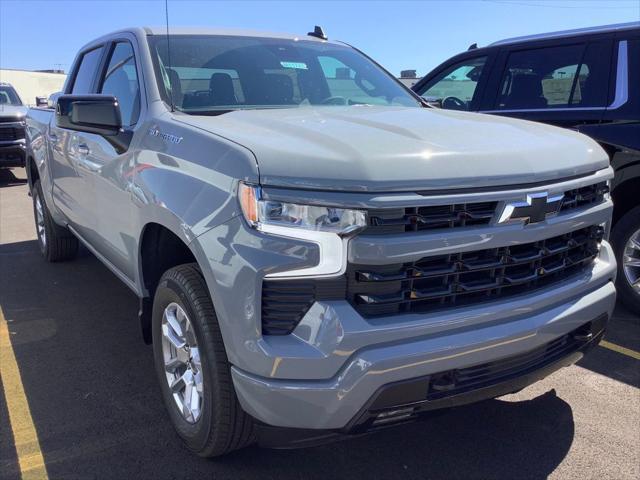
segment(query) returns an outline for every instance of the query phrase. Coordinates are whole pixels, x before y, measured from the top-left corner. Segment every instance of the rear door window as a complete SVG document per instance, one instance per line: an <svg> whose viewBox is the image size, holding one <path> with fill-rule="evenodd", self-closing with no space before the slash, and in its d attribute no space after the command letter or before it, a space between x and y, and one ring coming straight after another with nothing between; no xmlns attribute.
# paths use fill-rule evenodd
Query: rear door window
<svg viewBox="0 0 640 480"><path fill-rule="evenodd" d="M578 72L577 80L575 85L571 105L581 107L606 107L610 73L611 49L611 44L607 42L597 42L588 45Z"/></svg>
<svg viewBox="0 0 640 480"><path fill-rule="evenodd" d="M102 57L103 47L99 47L83 54L76 74L71 92L73 94L85 94L92 93L93 84L100 61Z"/></svg>
<svg viewBox="0 0 640 480"><path fill-rule="evenodd" d="M608 83L607 43L594 43L587 46L582 44L514 51L509 55L501 81L496 108L500 110L530 110L564 108L575 106L588 107L605 107Z"/></svg>

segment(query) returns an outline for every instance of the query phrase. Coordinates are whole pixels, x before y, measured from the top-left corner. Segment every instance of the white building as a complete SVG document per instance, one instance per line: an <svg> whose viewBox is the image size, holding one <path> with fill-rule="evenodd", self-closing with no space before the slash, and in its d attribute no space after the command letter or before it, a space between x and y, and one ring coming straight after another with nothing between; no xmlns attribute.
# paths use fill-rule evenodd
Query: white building
<svg viewBox="0 0 640 480"><path fill-rule="evenodd" d="M5 69L0 69L0 82L6 82L12 85L18 93L24 104L31 106L35 105L37 96L47 97L51 94L62 90L67 75L63 73L38 72L32 71Z"/></svg>

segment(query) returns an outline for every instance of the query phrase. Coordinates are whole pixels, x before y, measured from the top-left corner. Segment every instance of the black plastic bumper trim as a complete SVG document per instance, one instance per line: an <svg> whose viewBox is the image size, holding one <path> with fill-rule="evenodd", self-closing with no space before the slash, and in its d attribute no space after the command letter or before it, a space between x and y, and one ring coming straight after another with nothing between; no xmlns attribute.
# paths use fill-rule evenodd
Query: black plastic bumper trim
<svg viewBox="0 0 640 480"><path fill-rule="evenodd" d="M304 429L271 426L257 421L255 425L258 444L268 448L289 449L315 446L373 433L382 429L420 420L434 411L465 405L502 396L519 391L534 383L543 379L561 368L572 365L583 358L586 353L598 345L604 334L608 318L606 314L598 317L570 333L575 342L572 349L561 357L507 380L433 400L425 400L431 375L385 385L378 390L345 428L336 430ZM372 420L381 410L412 408L413 412L410 418L386 425L378 426L372 425Z"/></svg>

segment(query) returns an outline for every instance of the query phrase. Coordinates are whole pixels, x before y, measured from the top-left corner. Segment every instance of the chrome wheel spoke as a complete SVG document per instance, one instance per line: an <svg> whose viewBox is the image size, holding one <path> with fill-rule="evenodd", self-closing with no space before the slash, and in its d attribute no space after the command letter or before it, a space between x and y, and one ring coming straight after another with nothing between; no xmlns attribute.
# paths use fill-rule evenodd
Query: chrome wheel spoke
<svg viewBox="0 0 640 480"><path fill-rule="evenodd" d="M180 367L184 366L184 363L177 358L170 358L169 361L165 360L165 372L170 373L174 374Z"/></svg>
<svg viewBox="0 0 640 480"><path fill-rule="evenodd" d="M162 326L163 336L172 344L175 349L182 349L186 345L183 339L179 337L170 325L166 324Z"/></svg>
<svg viewBox="0 0 640 480"><path fill-rule="evenodd" d="M190 390L190 394L188 397L185 393L185 403L189 402L189 409L194 419L198 418L200 413L201 392L198 391L198 385L194 380L194 384L193 382L192 387Z"/></svg>
<svg viewBox="0 0 640 480"><path fill-rule="evenodd" d="M634 258L627 256L626 255L623 261L625 266L636 267L640 267L640 258Z"/></svg>
<svg viewBox="0 0 640 480"><path fill-rule="evenodd" d="M183 375L175 379L170 385L171 390L175 394L177 394L181 392L186 388L188 379L190 378L185 378L186 372Z"/></svg>
<svg viewBox="0 0 640 480"><path fill-rule="evenodd" d="M201 363L199 351L198 347L193 347L190 349L191 359L191 363L196 367L196 371L200 371L201 369Z"/></svg>
<svg viewBox="0 0 640 480"><path fill-rule="evenodd" d="M176 315L176 311L173 309L166 308L163 317L163 323L162 328L163 334L171 343L176 349L181 349L187 344L184 338L183 329Z"/></svg>
<svg viewBox="0 0 640 480"><path fill-rule="evenodd" d="M201 395L203 392L203 379L202 372L197 372L194 377L195 381L196 391Z"/></svg>
<svg viewBox="0 0 640 480"><path fill-rule="evenodd" d="M168 324L176 337L184 341L184 335L183 328L178 317L176 311L172 309L171 310L167 309L165 312L165 316Z"/></svg>

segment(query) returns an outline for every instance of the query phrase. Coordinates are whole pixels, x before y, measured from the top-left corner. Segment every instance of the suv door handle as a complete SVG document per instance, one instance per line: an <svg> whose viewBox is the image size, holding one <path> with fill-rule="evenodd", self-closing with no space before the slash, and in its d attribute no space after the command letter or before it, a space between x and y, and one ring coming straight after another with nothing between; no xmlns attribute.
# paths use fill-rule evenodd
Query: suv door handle
<svg viewBox="0 0 640 480"><path fill-rule="evenodd" d="M76 150L78 154L85 156L89 155L90 151L89 147L86 144L82 143L83 144L79 144L76 146Z"/></svg>
<svg viewBox="0 0 640 480"><path fill-rule="evenodd" d="M54 143L58 141L58 138L56 134L52 133L50 133L49 136L49 141L53 142Z"/></svg>

